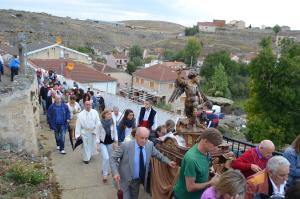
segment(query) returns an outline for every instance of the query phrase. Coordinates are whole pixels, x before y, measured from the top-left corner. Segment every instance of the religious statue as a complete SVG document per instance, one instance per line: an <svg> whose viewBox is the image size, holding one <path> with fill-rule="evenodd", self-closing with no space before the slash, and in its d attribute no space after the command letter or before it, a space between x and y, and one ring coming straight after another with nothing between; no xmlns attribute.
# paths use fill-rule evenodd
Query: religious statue
<svg viewBox="0 0 300 199"><path fill-rule="evenodd" d="M186 94L185 102L185 114L187 118L188 122L187 128L198 127L202 128L204 127L202 122L201 122L202 106L208 99L207 98L201 90L199 86L199 74L194 70L190 70L188 74L188 80L181 76L181 74L184 69L181 68L177 70L177 78L175 82L175 88L169 100L169 102L173 102L184 93Z"/></svg>

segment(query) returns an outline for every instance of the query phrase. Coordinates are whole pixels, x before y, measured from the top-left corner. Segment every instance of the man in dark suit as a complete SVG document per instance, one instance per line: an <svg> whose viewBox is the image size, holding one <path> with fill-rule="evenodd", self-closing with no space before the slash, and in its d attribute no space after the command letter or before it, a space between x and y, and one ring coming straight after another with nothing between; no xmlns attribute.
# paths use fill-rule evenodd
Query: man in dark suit
<svg viewBox="0 0 300 199"><path fill-rule="evenodd" d="M124 194L124 199L138 199L139 191L140 184L144 184L144 187L147 187L147 180L149 168L150 158L154 157L173 168L176 168L176 163L170 160L164 156L156 149L151 141L148 141L149 134L149 130L144 127L138 127L136 133L135 140L130 141L124 143L113 152L110 161L112 171L114 180L119 183L120 181L120 186Z"/></svg>
<svg viewBox="0 0 300 199"><path fill-rule="evenodd" d="M157 126L157 120L156 111L152 108L153 102L150 100L146 100L144 103L144 107L141 108L138 119L138 123L137 126L140 127L145 127L149 129L151 131L152 129L152 131L156 130Z"/></svg>

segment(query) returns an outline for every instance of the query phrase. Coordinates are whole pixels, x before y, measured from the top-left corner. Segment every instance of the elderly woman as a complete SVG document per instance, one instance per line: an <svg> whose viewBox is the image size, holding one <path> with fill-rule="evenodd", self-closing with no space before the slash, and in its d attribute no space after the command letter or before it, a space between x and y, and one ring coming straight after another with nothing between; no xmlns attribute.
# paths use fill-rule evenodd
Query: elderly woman
<svg viewBox="0 0 300 199"><path fill-rule="evenodd" d="M268 160L267 166L265 170L259 172L247 178L247 191L245 197L245 199L252 199L258 195L263 194L269 197L284 197L285 193L285 188L287 179L288 179L290 163L289 162L285 157L281 156L274 156Z"/></svg>
<svg viewBox="0 0 300 199"><path fill-rule="evenodd" d="M217 179L214 185L210 187L202 194L201 199L242 199L244 198L244 194L246 190L246 180L242 173L240 171L236 170L228 170L220 176L218 180Z"/></svg>
<svg viewBox="0 0 300 199"><path fill-rule="evenodd" d="M295 182L300 182L300 135L298 135L290 147L286 149L283 155L286 159L287 158L290 163L290 171L287 183L288 188L289 187L295 184L297 183Z"/></svg>

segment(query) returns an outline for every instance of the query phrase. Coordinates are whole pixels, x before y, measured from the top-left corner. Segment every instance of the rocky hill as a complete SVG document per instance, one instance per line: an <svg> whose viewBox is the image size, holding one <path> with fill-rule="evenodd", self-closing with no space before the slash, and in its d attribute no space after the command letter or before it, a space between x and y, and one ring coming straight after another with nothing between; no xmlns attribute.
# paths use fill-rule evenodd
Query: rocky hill
<svg viewBox="0 0 300 199"><path fill-rule="evenodd" d="M0 10L0 40L7 39L13 44L16 37L16 31L27 31L27 41L30 42L38 40L44 40L55 41L55 36L61 36L64 45L71 47L85 46L90 47L94 46L104 51L109 51L116 47L129 47L134 44L152 49L160 47L175 50L181 49L184 46L187 39L183 34L185 27L178 24L168 22L139 20L134 21L112 22L107 22L92 20L80 20L67 17L59 17L44 13L39 13L10 10ZM270 32L264 32L244 30L228 31L223 30L216 33L201 33L197 36L203 41L205 53L222 49L228 50L234 52L246 52L257 51L259 41L264 37L271 34Z"/></svg>

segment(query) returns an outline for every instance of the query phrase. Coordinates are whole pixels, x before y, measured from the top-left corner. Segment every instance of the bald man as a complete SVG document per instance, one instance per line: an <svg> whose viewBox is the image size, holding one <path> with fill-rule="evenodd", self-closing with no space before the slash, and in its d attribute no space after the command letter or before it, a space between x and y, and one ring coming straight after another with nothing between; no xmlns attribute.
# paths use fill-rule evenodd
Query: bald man
<svg viewBox="0 0 300 199"><path fill-rule="evenodd" d="M233 169L237 169L241 171L244 175L246 177L250 176L266 168L267 163L270 158L271 158L274 151L275 151L275 147L272 141L268 140L263 140L257 147L249 149L249 150L245 152L237 159L233 161L231 166Z"/></svg>
<svg viewBox="0 0 300 199"><path fill-rule="evenodd" d="M112 169L113 177L116 182L120 182L120 186L123 191L124 199L138 199L139 191L140 184L144 184L144 188L148 187L147 186L147 179L149 168L150 158L154 157L173 168L176 168L176 163L170 160L166 157L161 154L154 146L152 142L148 141L149 135L149 130L144 127L138 127L135 136L135 140L129 141L124 143L112 153L112 156L110 160L111 167Z"/></svg>
<svg viewBox="0 0 300 199"><path fill-rule="evenodd" d="M66 154L65 149L64 151L65 143L65 136L67 128L68 122L70 122L70 116L71 118L70 112L68 106L64 103L62 101L61 96L57 95L55 95L55 103L51 104L49 108L47 113L47 117L50 128L54 131L55 135L56 145L57 145L56 149L60 151L61 154Z"/></svg>

